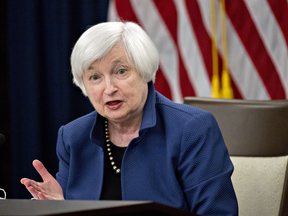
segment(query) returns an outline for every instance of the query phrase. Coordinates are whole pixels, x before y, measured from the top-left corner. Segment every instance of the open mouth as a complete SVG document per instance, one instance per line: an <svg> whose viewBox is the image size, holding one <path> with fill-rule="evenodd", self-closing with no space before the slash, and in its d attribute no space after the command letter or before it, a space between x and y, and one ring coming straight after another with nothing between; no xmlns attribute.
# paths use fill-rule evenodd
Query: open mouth
<svg viewBox="0 0 288 216"><path fill-rule="evenodd" d="M111 101L106 103L109 105L115 105L121 102L122 101Z"/></svg>

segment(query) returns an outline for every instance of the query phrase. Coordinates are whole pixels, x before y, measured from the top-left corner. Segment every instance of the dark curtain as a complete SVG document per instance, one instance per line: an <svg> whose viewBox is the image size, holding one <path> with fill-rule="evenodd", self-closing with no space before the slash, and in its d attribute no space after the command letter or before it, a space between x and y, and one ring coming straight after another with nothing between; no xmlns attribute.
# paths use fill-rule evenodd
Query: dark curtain
<svg viewBox="0 0 288 216"><path fill-rule="evenodd" d="M32 166L32 161L37 158L42 161L50 173L55 176L58 169L58 160L56 156L56 140L59 127L64 124L93 110L88 99L84 97L79 89L73 85L69 59L73 46L80 35L90 26L106 20L109 0L8 0L7 5L8 59L9 105L9 133L5 145L9 145L8 159L10 166L10 190L7 198L31 198L31 196L20 183L21 177L27 177L40 181L41 179Z"/></svg>
<svg viewBox="0 0 288 216"><path fill-rule="evenodd" d="M6 135L6 140L8 140L9 126L9 105L8 84L8 69L7 71L8 66L7 33L7 1L0 1L0 133ZM9 141L6 141L4 144L0 145L0 188L3 188L10 192L10 170L9 149L9 145L5 144Z"/></svg>

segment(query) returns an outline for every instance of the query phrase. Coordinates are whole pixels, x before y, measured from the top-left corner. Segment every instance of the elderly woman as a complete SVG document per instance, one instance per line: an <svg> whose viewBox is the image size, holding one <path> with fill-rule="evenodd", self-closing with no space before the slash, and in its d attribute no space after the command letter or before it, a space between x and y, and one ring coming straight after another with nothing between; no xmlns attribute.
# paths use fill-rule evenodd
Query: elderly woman
<svg viewBox="0 0 288 216"><path fill-rule="evenodd" d="M75 45L71 57L71 63L74 82L91 101L95 111L75 120L60 128L57 143L57 155L59 159L59 170L55 179L50 175L40 161L34 160L33 165L42 177L43 182L38 182L25 178L21 179L21 183L25 185L34 198L41 199L118 200L149 200L190 211L203 215L237 215L238 210L237 202L230 177L233 171L233 166L231 162L219 128L213 116L208 112L189 106L175 103L166 98L155 90L153 83L159 63L159 56L154 44L144 31L136 23L126 22L108 22L95 25L84 32Z"/></svg>

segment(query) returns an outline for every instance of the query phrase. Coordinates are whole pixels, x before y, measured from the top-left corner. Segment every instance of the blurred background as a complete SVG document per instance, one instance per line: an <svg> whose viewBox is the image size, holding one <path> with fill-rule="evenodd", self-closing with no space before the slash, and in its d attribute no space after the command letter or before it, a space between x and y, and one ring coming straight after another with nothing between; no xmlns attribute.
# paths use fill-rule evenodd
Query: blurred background
<svg viewBox="0 0 288 216"><path fill-rule="evenodd" d="M288 5L287 0L210 0L115 0L24 0L0 0L0 7L0 110L0 133L5 135L6 141L0 147L0 187L6 190L8 199L30 198L30 195L20 183L22 176L40 181L41 179L32 166L32 161L37 158L42 161L50 173L55 176L58 168L58 160L56 156L56 140L59 127L93 110L88 99L84 97L79 89L73 85L69 60L73 46L81 34L92 25L109 20L128 20L139 23L153 40L160 54L160 67L156 75L155 89L175 102L182 103L185 96L211 97L263 100L288 99Z"/></svg>

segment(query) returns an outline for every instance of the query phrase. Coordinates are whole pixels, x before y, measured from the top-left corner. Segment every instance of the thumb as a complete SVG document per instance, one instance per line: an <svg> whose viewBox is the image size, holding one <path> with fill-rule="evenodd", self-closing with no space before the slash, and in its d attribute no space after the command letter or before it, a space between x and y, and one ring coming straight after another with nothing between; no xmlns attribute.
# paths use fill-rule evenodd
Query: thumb
<svg viewBox="0 0 288 216"><path fill-rule="evenodd" d="M34 168L35 168L42 178L44 182L49 180L54 177L47 171L47 170L43 164L38 160L34 160L33 163Z"/></svg>

